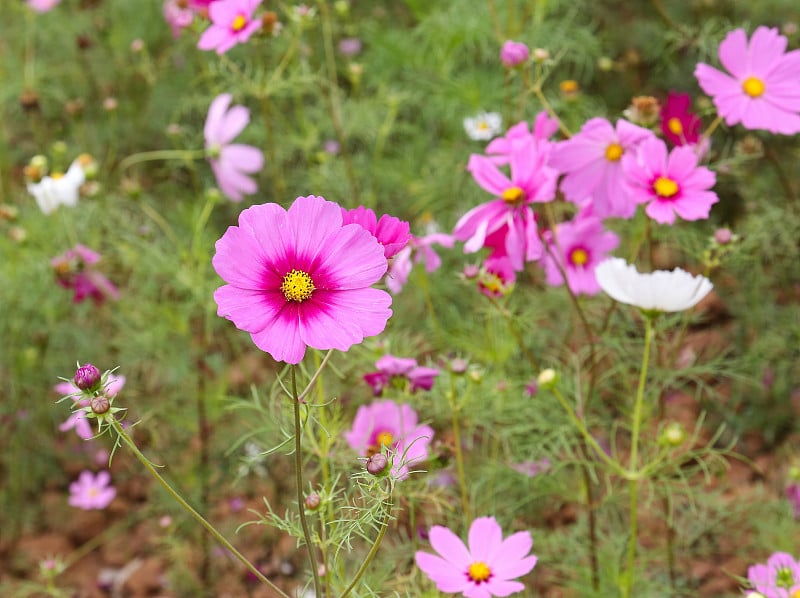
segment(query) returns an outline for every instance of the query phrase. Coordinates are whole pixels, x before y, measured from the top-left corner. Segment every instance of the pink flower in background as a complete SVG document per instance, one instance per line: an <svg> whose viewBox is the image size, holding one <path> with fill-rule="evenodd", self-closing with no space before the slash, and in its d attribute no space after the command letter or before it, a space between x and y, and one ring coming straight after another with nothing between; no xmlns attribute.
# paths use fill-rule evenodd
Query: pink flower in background
<svg viewBox="0 0 800 598"><path fill-rule="evenodd" d="M89 471L83 471L79 476L78 480L70 484L70 496L68 501L70 505L84 510L105 509L112 501L116 495L116 489L110 485L110 474L106 471L99 471L96 476Z"/></svg>
<svg viewBox="0 0 800 598"><path fill-rule="evenodd" d="M777 29L761 26L756 29L748 43L747 34L743 29L737 29L728 33L719 48L719 59L729 75L701 62L696 66L694 74L704 92L711 96L719 114L729 126L740 123L747 129L761 129L780 134L791 135L800 132L800 58L800 49L786 53L787 38L779 34Z"/></svg>
<svg viewBox="0 0 800 598"><path fill-rule="evenodd" d="M622 160L622 166L628 182L629 193L636 203L647 203L646 214L659 223L674 224L676 214L684 220L691 221L708 218L711 206L719 201L718 196L711 190L716 181L715 173L707 168L698 165L698 156L692 148L687 146L676 147L668 153L665 141L655 138L650 138L641 144L636 155L629 154Z"/></svg>
<svg viewBox="0 0 800 598"><path fill-rule="evenodd" d="M59 430L63 432L74 429L76 433L81 439L86 440L91 439L94 435L91 424L86 416L86 412L80 410L72 412L68 418L63 423L59 425ZM84 399L77 402L80 407L86 407L89 403L89 399Z"/></svg>
<svg viewBox="0 0 800 598"><path fill-rule="evenodd" d="M595 295L601 290L593 272L596 266L608 257L609 253L619 245L619 239L616 234L605 229L600 219L593 217L578 217L574 220L557 225L555 235L549 234L548 250L543 257L542 262L548 284L559 287L564 281L559 264L566 274L567 282L573 293Z"/></svg>
<svg viewBox="0 0 800 598"><path fill-rule="evenodd" d="M205 145L209 158L210 164L222 192L231 200L237 202L242 200L244 194L251 194L257 192L257 184L247 175L258 172L263 166L263 156L260 150L252 146L240 144L232 144L233 139L240 134L249 122L249 110L243 106L237 105L229 108L232 98L231 94L221 94L214 99L210 106L204 128Z"/></svg>
<svg viewBox="0 0 800 598"><path fill-rule="evenodd" d="M379 359L376 364L378 371L364 375L364 379L372 388L375 396L380 396L386 387L396 382L401 388L408 387L409 391L413 393L420 389L431 390L435 379L440 373L439 369L419 366L414 358L400 358L387 354Z"/></svg>
<svg viewBox="0 0 800 598"><path fill-rule="evenodd" d="M508 164L513 151L514 144L531 137L538 152L549 152L554 143L549 140L558 130L558 121L550 117L545 110L536 115L532 131L527 122L523 121L509 128L504 136L493 139L487 146L485 150L495 164L501 165Z"/></svg>
<svg viewBox="0 0 800 598"><path fill-rule="evenodd" d="M438 269L441 265L441 259L433 249L433 245L439 245L446 248L452 248L455 240L451 235L440 233L432 233L421 237L412 236L408 245L395 255L390 264L388 272L385 280L387 287L391 293L395 294L399 293L407 282L414 263L424 262L426 271L430 273Z"/></svg>
<svg viewBox="0 0 800 598"><path fill-rule="evenodd" d="M664 105L661 110L661 129L666 139L675 145L679 146L698 143L699 138L700 120L698 116L690 112L691 104L691 97L685 93L677 93L670 91Z"/></svg>
<svg viewBox="0 0 800 598"><path fill-rule="evenodd" d="M477 284L480 291L487 296L492 297L501 297L507 295L511 290L515 284L516 278L515 272L509 259L505 257L490 257L485 260L483 265L477 275Z"/></svg>
<svg viewBox="0 0 800 598"><path fill-rule="evenodd" d="M101 260L100 255L80 243L63 254L52 259L51 264L56 276L57 283L63 287L74 291L73 302L77 303L81 302L87 298L91 298L96 304L100 304L107 299L115 300L119 298L118 288L94 267Z"/></svg>
<svg viewBox="0 0 800 598"><path fill-rule="evenodd" d="M42 13L47 12L51 10L62 1L60 0L26 0L26 4L32 9L37 12Z"/></svg>
<svg viewBox="0 0 800 598"><path fill-rule="evenodd" d="M191 25L194 19L195 11L188 7L185 0L165 0L163 7L163 13L165 20L170 27L173 37L178 38L183 30Z"/></svg>
<svg viewBox="0 0 800 598"><path fill-rule="evenodd" d="M628 155L644 140L653 137L653 132L621 119L614 125L602 118L593 118L585 123L578 134L565 141L558 143L551 156L550 165L565 174L560 187L567 200L579 204L591 197L594 215L601 218L612 217L631 218L636 210L636 205L623 185L624 177L621 163L623 156Z"/></svg>
<svg viewBox="0 0 800 598"><path fill-rule="evenodd" d="M365 338L382 333L391 314L391 295L370 287L386 273L387 263L383 248L371 234L357 224L342 225L342 207L319 196L297 197L288 211L274 203L253 206L239 213L239 226L231 226L217 242L213 266L226 283L214 293L219 315L233 321L237 328L249 332L256 346L277 360L295 364L303 359L307 347L345 351Z"/></svg>
<svg viewBox="0 0 800 598"><path fill-rule="evenodd" d="M362 456L368 456L380 452L384 447L390 450L393 456L392 476L404 480L408 475L408 468L424 461L428 458L428 447L435 434L430 426L418 424L418 414L407 404L400 405L390 400L382 400L359 408L354 419L352 429L343 435L350 446Z"/></svg>
<svg viewBox="0 0 800 598"><path fill-rule="evenodd" d="M786 491L785 489L786 496L792 507L794 518L800 520L800 482L796 482L787 486Z"/></svg>
<svg viewBox="0 0 800 598"><path fill-rule="evenodd" d="M489 598L493 596L507 596L523 591L525 585L513 579L529 573L537 563L537 556L529 555L533 542L529 532L516 532L503 540L502 529L494 517L482 517L474 520L470 527L467 547L449 528L434 525L429 532L429 540L437 555L419 551L415 555L416 564L435 584L439 591L447 593L460 593L466 598Z"/></svg>
<svg viewBox="0 0 800 598"><path fill-rule="evenodd" d="M790 553L776 552L770 556L765 564L758 564L748 568L747 578L753 589L762 594L767 598L794 598L800 590L800 564Z"/></svg>
<svg viewBox="0 0 800 598"><path fill-rule="evenodd" d="M502 46L500 54L500 59L504 66L511 68L516 66L528 60L530 53L529 49L525 43L508 40Z"/></svg>
<svg viewBox="0 0 800 598"><path fill-rule="evenodd" d="M343 225L354 223L361 226L373 235L384 248L384 254L387 259L395 255L408 244L411 238L409 223L387 214L382 215L379 220L373 210L361 206L357 208L349 210L342 208Z"/></svg>
<svg viewBox="0 0 800 598"><path fill-rule="evenodd" d="M261 26L263 22L259 19L253 19L253 13L263 0L218 0L208 5L209 18L212 23L199 39L197 47L202 50L216 50L217 54L223 54L239 43L245 43Z"/></svg>
<svg viewBox="0 0 800 598"><path fill-rule="evenodd" d="M534 477L550 470L552 466L552 462L547 458L542 458L544 459L530 461L514 464L511 467L516 471L528 477Z"/></svg>
<svg viewBox="0 0 800 598"><path fill-rule="evenodd" d="M340 52L347 57L351 57L360 53L362 49L362 43L360 39L355 37L348 37L340 40L338 46Z"/></svg>

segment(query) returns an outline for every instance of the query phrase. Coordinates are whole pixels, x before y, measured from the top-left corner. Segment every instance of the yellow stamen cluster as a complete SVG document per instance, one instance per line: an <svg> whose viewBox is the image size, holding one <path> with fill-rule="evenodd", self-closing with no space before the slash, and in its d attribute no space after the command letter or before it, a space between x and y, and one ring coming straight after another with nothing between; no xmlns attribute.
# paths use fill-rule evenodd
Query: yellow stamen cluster
<svg viewBox="0 0 800 598"><path fill-rule="evenodd" d="M311 298L313 291L316 290L310 275L303 271L294 269L285 275L280 289L288 301L302 302Z"/></svg>
<svg viewBox="0 0 800 598"><path fill-rule="evenodd" d="M569 255L569 259L572 264L576 266L584 266L588 262L589 258L587 251L581 248L574 248Z"/></svg>
<svg viewBox="0 0 800 598"><path fill-rule="evenodd" d="M653 184L653 189L658 196L666 198L670 198L676 195L679 190L678 184L672 179L664 177L658 177Z"/></svg>
<svg viewBox="0 0 800 598"><path fill-rule="evenodd" d="M235 32L241 31L247 25L247 21L246 17L242 14L238 14L234 19L231 25L231 29Z"/></svg>
<svg viewBox="0 0 800 598"><path fill-rule="evenodd" d="M749 96L753 98L757 98L764 94L766 87L765 83L761 79L751 76L743 81L742 86L743 91Z"/></svg>
<svg viewBox="0 0 800 598"><path fill-rule="evenodd" d="M624 149L619 143L613 143L608 145L605 151L605 155L606 159L610 161L615 162L620 160L624 153Z"/></svg>
<svg viewBox="0 0 800 598"><path fill-rule="evenodd" d="M491 575L491 570L484 562L478 561L471 564L468 568L468 575L471 580L480 583L488 580Z"/></svg>
<svg viewBox="0 0 800 598"><path fill-rule="evenodd" d="M683 126L680 120L676 117L673 117L667 120L667 127L671 133L678 136L683 135L684 131Z"/></svg>
<svg viewBox="0 0 800 598"><path fill-rule="evenodd" d="M525 198L525 192L519 187L512 187L503 191L501 198L507 203L512 204L516 204L522 202Z"/></svg>
<svg viewBox="0 0 800 598"><path fill-rule="evenodd" d="M391 446L393 442L393 435L389 432L384 431L377 435L376 440L379 446Z"/></svg>

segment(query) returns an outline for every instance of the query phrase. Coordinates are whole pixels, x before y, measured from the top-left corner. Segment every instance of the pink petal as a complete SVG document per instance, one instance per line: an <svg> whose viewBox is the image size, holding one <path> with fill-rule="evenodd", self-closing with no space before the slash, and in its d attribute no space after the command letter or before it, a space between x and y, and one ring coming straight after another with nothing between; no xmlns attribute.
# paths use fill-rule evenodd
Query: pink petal
<svg viewBox="0 0 800 598"><path fill-rule="evenodd" d="M500 546L502 542L502 529L494 517L481 517L474 520L471 525L469 532L469 547L470 553L475 561L482 561L489 564L490 558Z"/></svg>
<svg viewBox="0 0 800 598"><path fill-rule="evenodd" d="M278 315L266 328L259 332L251 334L252 339L258 348L270 354L275 360L293 364L301 363L307 346L302 340L300 335L299 310L297 305L288 302Z"/></svg>
<svg viewBox="0 0 800 598"><path fill-rule="evenodd" d="M197 48L203 50L212 50L219 47L228 37L228 33L226 29L213 24L212 23L204 32L198 41ZM221 2L216 2L211 5L225 4Z"/></svg>
<svg viewBox="0 0 800 598"><path fill-rule="evenodd" d="M524 584L514 581L501 580L492 578L486 584L486 589L492 596L503 597L508 596L523 591L525 588ZM537 557L531 557L535 559Z"/></svg>
<svg viewBox="0 0 800 598"><path fill-rule="evenodd" d="M242 132L249 122L250 118L249 110L245 107L240 105L236 105L231 107L223 116L218 127L218 144L226 145Z"/></svg>
<svg viewBox="0 0 800 598"><path fill-rule="evenodd" d="M466 579L463 571L455 567L449 562L437 556L419 550L415 555L415 560L417 565L436 585L438 590L442 592L452 593L461 592L469 583Z"/></svg>
<svg viewBox="0 0 800 598"><path fill-rule="evenodd" d="M459 537L454 534L450 529L442 526L433 526L429 531L429 540L433 549L441 555L445 560L453 565L460 571L466 571L471 563L475 560Z"/></svg>
<svg viewBox="0 0 800 598"><path fill-rule="evenodd" d="M311 273L318 288L345 290L369 286L380 280L388 268L388 262L385 257L383 247L366 229L356 224L349 224L330 235L325 242L318 244L320 257Z"/></svg>
<svg viewBox="0 0 800 598"><path fill-rule="evenodd" d="M308 303L313 304L313 312L310 306L305 317L309 319L304 327L304 338L316 349L340 348L345 351L353 344L360 342L366 337L377 335L383 331L392 312L389 308L391 304L391 296L383 290L370 288L336 291L337 292L316 291ZM338 319L348 322L346 329L344 323L337 327L331 320ZM344 337L351 338L360 337L345 347ZM324 323L330 326L330 336L322 326ZM320 345L310 343L312 339Z"/></svg>
<svg viewBox="0 0 800 598"><path fill-rule="evenodd" d="M719 47L719 59L723 66L732 74L737 78L744 78L748 67L747 60L747 53L748 45L746 32L742 29L738 29L729 32Z"/></svg>
<svg viewBox="0 0 800 598"><path fill-rule="evenodd" d="M492 160L484 156L471 154L468 164L467 169L473 176L478 185L485 190L495 196L499 197L507 189L514 186L510 179L499 170Z"/></svg>

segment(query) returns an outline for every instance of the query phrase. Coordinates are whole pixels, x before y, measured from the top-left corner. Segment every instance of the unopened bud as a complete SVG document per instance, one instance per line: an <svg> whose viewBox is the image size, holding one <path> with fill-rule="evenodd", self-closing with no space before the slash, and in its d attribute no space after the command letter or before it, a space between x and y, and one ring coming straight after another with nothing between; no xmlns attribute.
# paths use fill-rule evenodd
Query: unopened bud
<svg viewBox="0 0 800 598"><path fill-rule="evenodd" d="M731 230L727 228L720 228L715 231L714 235L714 239L717 244L722 245L726 245L730 243L733 239L733 234Z"/></svg>
<svg viewBox="0 0 800 598"><path fill-rule="evenodd" d="M537 381L539 387L545 389L551 389L555 387L558 382L558 375L556 371L552 368L548 368L541 371L538 376Z"/></svg>
<svg viewBox="0 0 800 598"><path fill-rule="evenodd" d="M102 377L101 373L97 367L90 363L87 363L77 369L73 380L75 385L81 390L90 390L99 385Z"/></svg>
<svg viewBox="0 0 800 598"><path fill-rule="evenodd" d="M662 443L675 447L679 446L686 440L686 433L682 425L677 422L671 422L663 429L661 436Z"/></svg>
<svg viewBox="0 0 800 598"><path fill-rule="evenodd" d="M319 494L315 493L311 493L306 497L304 502L306 509L313 511L319 509L321 502L321 498Z"/></svg>
<svg viewBox="0 0 800 598"><path fill-rule="evenodd" d="M93 412L98 415L101 415L109 411L111 404L110 400L107 396L103 395L93 396L90 402L90 406Z"/></svg>
<svg viewBox="0 0 800 598"><path fill-rule="evenodd" d="M377 453L367 459L366 466L367 471L372 475L376 476L384 472L388 464L388 459L383 453Z"/></svg>

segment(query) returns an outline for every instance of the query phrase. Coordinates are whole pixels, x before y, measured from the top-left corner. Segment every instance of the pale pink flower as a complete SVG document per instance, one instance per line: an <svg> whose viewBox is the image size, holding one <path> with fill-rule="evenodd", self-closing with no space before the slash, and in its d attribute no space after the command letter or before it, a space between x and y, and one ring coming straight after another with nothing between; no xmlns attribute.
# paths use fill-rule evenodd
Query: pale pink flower
<svg viewBox="0 0 800 598"><path fill-rule="evenodd" d="M116 495L116 489L110 485L110 474L106 471L99 471L96 476L89 471L82 471L77 481L70 483L70 496L68 501L70 505L84 510L105 509L112 501Z"/></svg>
<svg viewBox="0 0 800 598"><path fill-rule="evenodd" d="M42 13L47 12L51 10L62 1L60 0L26 0L26 4L32 9L37 12Z"/></svg>
<svg viewBox="0 0 800 598"><path fill-rule="evenodd" d="M748 43L746 32L742 28L729 32L719 47L719 59L729 75L701 62L697 65L694 73L703 91L711 96L719 114L729 126L740 123L747 129L761 129L780 134L791 135L800 132L800 49L786 53L787 38L779 34L778 29L761 26L756 29Z"/></svg>
<svg viewBox="0 0 800 598"><path fill-rule="evenodd" d="M541 111L535 117L532 130L526 121L520 122L509 128L504 136L493 139L486 147L485 151L495 164L502 165L509 163L513 150L514 144L522 141L527 138L531 138L538 152L543 152L549 156L550 148L555 144L549 140L558 130L558 121L550 117L546 111Z"/></svg>
<svg viewBox="0 0 800 598"><path fill-rule="evenodd" d="M408 244L411 239L409 223L387 214L382 215L379 220L373 210L362 206L350 210L342 208L343 225L354 223L360 225L373 235L384 248L384 254L387 259L395 255Z"/></svg>
<svg viewBox="0 0 800 598"><path fill-rule="evenodd" d="M548 235L548 249L542 259L548 285L559 286L564 283L561 268L565 273L569 287L573 293L594 295L600 291L600 287L595 277L594 271L597 265L608 257L609 253L619 245L619 237L614 233L605 229L600 219L588 215L557 225L554 235Z"/></svg>
<svg viewBox="0 0 800 598"><path fill-rule="evenodd" d="M186 1L176 0L165 0L163 7L163 13L165 20L170 27L173 37L178 38L183 30L191 25L194 19L195 11L186 5Z"/></svg>
<svg viewBox="0 0 800 598"><path fill-rule="evenodd" d="M528 46L525 43L508 40L502 46L500 54L500 59L504 66L511 68L516 66L528 60L530 53Z"/></svg>
<svg viewBox="0 0 800 598"><path fill-rule="evenodd" d="M444 233L432 233L421 237L412 236L407 246L392 258L385 281L390 293L396 294L400 292L407 281L414 263L424 262L425 270L429 273L436 271L441 265L441 259L432 247L437 245L447 248L452 248L455 240L452 236Z"/></svg>
<svg viewBox="0 0 800 598"><path fill-rule="evenodd" d="M747 577L753 589L762 594L767 598L793 598L800 593L800 563L792 555L782 552L776 552L770 556L765 564L759 564L749 567Z"/></svg>
<svg viewBox="0 0 800 598"><path fill-rule="evenodd" d="M494 517L482 517L474 520L470 527L467 547L449 528L434 525L429 532L429 541L436 555L421 551L415 552L416 565L433 581L440 592L451 593L460 593L466 598L490 598L494 596L504 597L523 591L526 586L514 579L527 574L534 568L538 559L535 555L529 555L533 542L529 532L525 531L515 533L503 540L502 529Z"/></svg>
<svg viewBox="0 0 800 598"><path fill-rule="evenodd" d="M232 98L231 94L221 94L214 99L210 106L204 128L205 145L210 164L222 192L231 200L237 202L242 200L244 194L251 194L257 192L257 186L254 180L246 175L258 172L263 166L263 156L260 150L252 146L232 143L233 139L240 134L249 122L249 110L243 106L236 105L229 108Z"/></svg>
<svg viewBox="0 0 800 598"><path fill-rule="evenodd" d="M375 396L380 396L386 387L395 384L407 389L412 393L418 390L431 390L435 379L440 373L439 369L420 366L414 358L400 358L387 354L379 359L375 364L378 371L370 373L364 375L364 379L372 388Z"/></svg>
<svg viewBox="0 0 800 598"><path fill-rule="evenodd" d="M687 146L676 147L668 153L665 141L655 138L650 138L641 143L636 154L626 155L621 162L628 184L629 194L636 203L647 203L646 214L659 223L674 224L676 214L684 220L691 221L708 218L711 206L719 201L718 197L711 189L717 181L714 172L704 167L698 165L698 156L692 148Z"/></svg>
<svg viewBox="0 0 800 598"><path fill-rule="evenodd" d="M428 447L434 436L434 431L430 426L418 424L417 412L407 404L400 405L390 400L382 400L359 408L354 419L352 429L343 435L351 448L363 456L369 456L387 449L392 457L392 475L398 479L404 479L408 477L409 468L419 464L428 458Z"/></svg>
<svg viewBox="0 0 800 598"><path fill-rule="evenodd" d="M246 42L262 25L261 19L254 19L253 14L263 0L218 0L208 5L209 18L212 23L199 39L197 47L202 50L215 50L219 55L223 54L237 44Z"/></svg>
<svg viewBox="0 0 800 598"><path fill-rule="evenodd" d="M578 134L567 140L558 143L550 158L550 165L566 174L559 185L567 200L579 204L591 197L594 215L601 218L612 217L631 218L636 210L636 204L630 196L623 184L622 158L634 152L635 148L646 139L654 137L652 132L622 119L618 120L615 126L603 118L593 118L585 123Z"/></svg>

